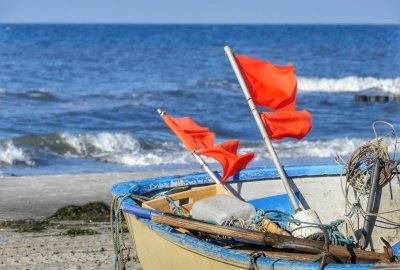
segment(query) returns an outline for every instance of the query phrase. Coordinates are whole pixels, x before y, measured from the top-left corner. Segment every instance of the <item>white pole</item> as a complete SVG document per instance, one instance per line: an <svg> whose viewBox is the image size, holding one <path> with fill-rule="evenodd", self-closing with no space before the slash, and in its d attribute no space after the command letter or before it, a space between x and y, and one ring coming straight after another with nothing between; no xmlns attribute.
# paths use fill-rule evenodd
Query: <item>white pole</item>
<svg viewBox="0 0 400 270"><path fill-rule="evenodd" d="M230 62L233 69L238 80L245 97L247 101L251 112L254 118L269 152L276 168L277 168L278 172L291 202L291 203L295 210L297 212L301 210L297 202L293 192L290 187L288 180L275 151L262 121L254 103L239 68L233 55L231 50L230 50L229 46L225 46L224 49Z"/></svg>
<svg viewBox="0 0 400 270"><path fill-rule="evenodd" d="M197 151L193 151L192 154L194 156L201 166L216 184L220 185L222 184L221 182L211 169L210 169L208 165L196 152Z"/></svg>
<svg viewBox="0 0 400 270"><path fill-rule="evenodd" d="M206 172L216 184L221 185L222 185L221 181L218 178L214 173L209 167L207 163L198 155L196 151L193 151L192 154ZM157 111L161 117L167 112L157 109Z"/></svg>

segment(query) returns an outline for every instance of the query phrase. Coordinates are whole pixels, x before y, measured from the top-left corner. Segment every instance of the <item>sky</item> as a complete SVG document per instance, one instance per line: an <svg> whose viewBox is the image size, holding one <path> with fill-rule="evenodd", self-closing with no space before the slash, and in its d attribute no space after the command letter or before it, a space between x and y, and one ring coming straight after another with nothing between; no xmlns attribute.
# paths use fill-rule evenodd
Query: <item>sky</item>
<svg viewBox="0 0 400 270"><path fill-rule="evenodd" d="M147 23L159 23L220 24L266 24L270 23L275 24L400 24L400 0L0 0L0 23Z"/></svg>

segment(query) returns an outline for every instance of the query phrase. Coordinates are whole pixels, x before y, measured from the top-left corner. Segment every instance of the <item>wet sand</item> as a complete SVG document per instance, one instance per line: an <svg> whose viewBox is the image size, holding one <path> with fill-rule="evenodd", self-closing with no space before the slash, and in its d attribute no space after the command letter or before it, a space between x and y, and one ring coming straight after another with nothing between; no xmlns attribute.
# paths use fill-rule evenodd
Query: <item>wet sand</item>
<svg viewBox="0 0 400 270"><path fill-rule="evenodd" d="M114 261L114 255L112 237L110 230L110 224L106 222L96 222L66 221L40 232L18 232L14 229L0 228L0 269L113 269ZM81 205L95 201L102 201L109 205L112 201L111 186L116 183L131 180L136 180L176 174L188 173L190 171L160 171L154 172L114 173L70 175L26 176L0 176L0 221L10 220L31 219L39 220L54 213L58 209L67 205ZM92 235L81 235L73 236L64 234L71 227L82 230L89 229L97 233ZM128 269L140 269L140 265L135 259L134 249L132 249L132 260L128 262ZM126 243L129 247L134 246L127 233Z"/></svg>

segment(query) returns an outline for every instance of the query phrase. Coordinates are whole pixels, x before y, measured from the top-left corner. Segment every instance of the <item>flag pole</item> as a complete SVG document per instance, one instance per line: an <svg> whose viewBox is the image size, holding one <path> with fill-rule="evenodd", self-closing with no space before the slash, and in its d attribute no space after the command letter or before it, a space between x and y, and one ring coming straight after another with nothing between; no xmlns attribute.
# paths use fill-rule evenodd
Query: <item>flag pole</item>
<svg viewBox="0 0 400 270"><path fill-rule="evenodd" d="M235 192L232 188L222 184L218 177L215 174L209 167L206 162L202 159L202 157L198 155L196 151L192 151L191 153L210 177L218 186L223 188L233 196L240 200L244 201L240 196L240 195ZM264 217L268 222L268 227L266 231L284 235L288 235L288 234L285 230L281 229L278 225L272 222L270 223L269 219L268 219ZM163 111L159 109L157 109L157 111L161 117L165 114L166 114L166 111Z"/></svg>
<svg viewBox="0 0 400 270"><path fill-rule="evenodd" d="M206 162L198 155L196 151L192 151L191 153L195 158L201 166L214 182L219 185L222 185L221 181L219 179L215 174L210 168ZM162 111L161 109L157 109L157 111L161 117L166 113L166 111Z"/></svg>
<svg viewBox="0 0 400 270"><path fill-rule="evenodd" d="M288 180L280 162L272 144L259 114L242 75L235 59L229 46L225 46L224 49L227 56L238 80L245 97L248 103L251 112L254 118L262 136L264 141L273 161L276 168L277 169L283 184L288 195L292 205L297 213L301 209L289 184Z"/></svg>

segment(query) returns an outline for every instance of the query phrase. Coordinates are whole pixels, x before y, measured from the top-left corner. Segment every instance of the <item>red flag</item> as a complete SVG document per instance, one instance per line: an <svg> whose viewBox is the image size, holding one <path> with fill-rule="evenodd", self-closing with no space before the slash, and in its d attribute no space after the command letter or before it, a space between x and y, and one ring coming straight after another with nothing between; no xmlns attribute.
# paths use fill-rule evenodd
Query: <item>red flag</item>
<svg viewBox="0 0 400 270"><path fill-rule="evenodd" d="M278 140L284 137L290 137L298 139L301 139L307 135L310 130L312 126L311 113L305 110L300 111L287 111L265 112L260 113L260 116L267 131L269 138L274 140Z"/></svg>
<svg viewBox="0 0 400 270"><path fill-rule="evenodd" d="M235 55L235 58L238 65L255 104L261 106L263 106L275 110L295 110L295 106L297 87L297 81L294 73L295 69L291 64L284 66L278 66L265 61L263 61L245 56L239 55Z"/></svg>
<svg viewBox="0 0 400 270"><path fill-rule="evenodd" d="M212 147L214 144L214 133L209 131L208 127L203 127L197 124L193 119L189 117L177 118L164 114L162 117L166 124L176 135L188 149L192 152L196 150Z"/></svg>
<svg viewBox="0 0 400 270"><path fill-rule="evenodd" d="M255 154L254 152L245 154L241 156L238 156L237 153L239 142L238 140L231 140L233 141L228 141L207 149L201 150L198 154L211 157L218 161L221 165L223 169L223 175L221 181L223 183L225 183L227 178L236 174L240 170L246 167L248 163L252 160Z"/></svg>
<svg viewBox="0 0 400 270"><path fill-rule="evenodd" d="M293 67L290 63L286 66L279 66L263 61L245 56L235 55L235 58L251 95L255 103L260 106L263 106L276 111L270 112L260 113L261 118L266 129L269 137L274 140L278 140L286 137L290 137L300 139L307 135L312 126L311 119L311 114L305 110L297 112L295 108L297 89L297 82Z"/></svg>

